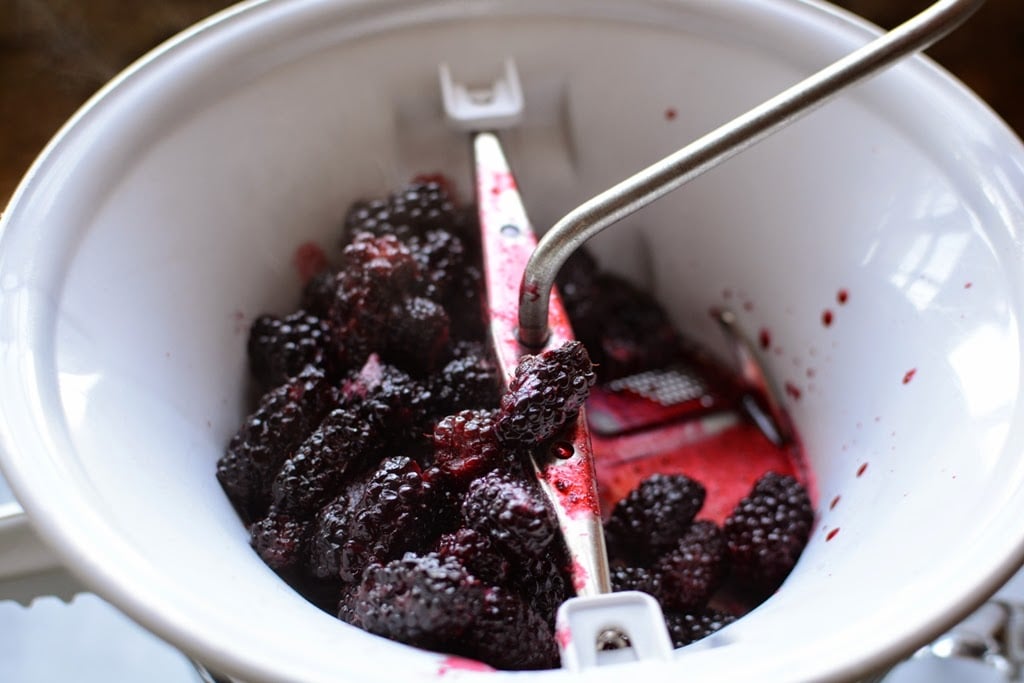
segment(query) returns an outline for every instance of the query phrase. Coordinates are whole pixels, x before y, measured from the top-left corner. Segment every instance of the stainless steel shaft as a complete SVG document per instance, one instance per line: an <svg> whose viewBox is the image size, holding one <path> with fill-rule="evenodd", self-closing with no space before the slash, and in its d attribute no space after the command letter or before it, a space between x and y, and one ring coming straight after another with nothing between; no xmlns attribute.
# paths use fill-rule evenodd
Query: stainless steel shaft
<svg viewBox="0 0 1024 683"><path fill-rule="evenodd" d="M986 0L941 0L906 22L744 114L587 201L558 221L541 239L526 266L519 294L519 342L527 348L541 348L548 337L548 302L556 275L567 258L586 241L606 228L781 129L822 104L837 93L904 57L929 46L955 29L980 7Z"/></svg>

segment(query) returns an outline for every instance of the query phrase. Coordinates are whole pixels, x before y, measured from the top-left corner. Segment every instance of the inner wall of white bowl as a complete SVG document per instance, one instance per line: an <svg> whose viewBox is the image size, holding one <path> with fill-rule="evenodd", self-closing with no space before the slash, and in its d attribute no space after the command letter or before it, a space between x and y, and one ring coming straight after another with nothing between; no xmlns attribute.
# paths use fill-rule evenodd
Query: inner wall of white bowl
<svg viewBox="0 0 1024 683"><path fill-rule="evenodd" d="M402 27L408 15L348 10L257 8L248 45L223 46L246 19L238 17L174 48L123 83L120 109L117 89L82 125L111 174L104 199L65 219L79 225L78 242L57 308L56 361L65 421L94 506L125 556L125 571L100 566L96 580L135 617L206 658L254 677L259 667L306 681L351 675L388 680L397 670L429 675L440 660L357 632L300 601L248 548L248 537L214 479L214 464L248 409L244 350L248 325L260 312L285 312L296 306L300 283L292 261L296 247L310 240L332 250L345 207L356 197L383 193L419 172L444 171L465 195L470 186L466 138L447 129L441 117L435 68L447 60L458 79L497 73L505 55L517 59L527 102L524 124L502 135L535 224L541 229L586 197L716 126L852 48L864 35L833 16L791 2L740 8L738 3L630 3L636 21L624 19L615 3L568 2L556 13L537 2L499 10L513 15L440 20L453 6L418 12L419 27ZM728 667L767 679L799 679L889 656L960 615L954 603L997 585L992 568L1018 551L1024 516L1011 523L1004 513L1021 509L1019 296L1021 275L1011 220L1021 218L1019 144L953 85L920 63L886 74L605 233L592 246L604 263L653 288L686 332L715 349L723 348L708 309L729 305L750 337L770 339L761 356L785 395L816 479L818 524L804 557L786 586L761 609L686 656L692 681Z"/></svg>

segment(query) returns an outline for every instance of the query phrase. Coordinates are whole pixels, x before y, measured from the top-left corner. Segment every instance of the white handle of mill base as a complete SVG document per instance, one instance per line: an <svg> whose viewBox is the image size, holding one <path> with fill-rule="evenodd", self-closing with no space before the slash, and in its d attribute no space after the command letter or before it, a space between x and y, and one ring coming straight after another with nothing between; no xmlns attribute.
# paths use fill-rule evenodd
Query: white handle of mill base
<svg viewBox="0 0 1024 683"><path fill-rule="evenodd" d="M27 605L36 597L56 596L69 601L75 594L86 591L83 586L66 571L52 550L42 542L31 527L27 515L17 503L1 503L0 508L0 600L12 600Z"/></svg>

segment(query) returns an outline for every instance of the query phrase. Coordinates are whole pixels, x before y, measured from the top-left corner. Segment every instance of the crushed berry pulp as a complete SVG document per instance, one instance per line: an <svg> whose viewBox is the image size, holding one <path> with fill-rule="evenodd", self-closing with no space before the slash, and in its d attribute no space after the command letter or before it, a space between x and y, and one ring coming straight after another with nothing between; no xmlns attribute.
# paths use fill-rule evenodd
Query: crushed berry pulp
<svg viewBox="0 0 1024 683"><path fill-rule="evenodd" d="M456 205L446 184L432 178L413 182L386 197L355 202L342 221L340 245L304 283L297 309L283 315L262 314L251 327L247 350L252 379L260 397L217 463L216 477L250 532L252 547L268 565L306 598L343 621L395 641L478 661L499 669L546 669L560 664L553 619L559 605L574 594L569 557L552 508L540 489L531 462L534 454L556 452L586 403L590 413L614 590L644 590L660 600L672 640L678 648L726 626L772 593L795 565L814 523L811 501L792 452L767 447L748 423L723 421L735 405L736 391L728 373L686 344L655 300L623 279L604 272L582 251L564 267L558 284L578 340L521 361L505 387L488 340L480 240L473 211ZM705 386L705 398L664 407L629 379L687 362ZM656 435L660 439L657 457L644 457Z"/></svg>

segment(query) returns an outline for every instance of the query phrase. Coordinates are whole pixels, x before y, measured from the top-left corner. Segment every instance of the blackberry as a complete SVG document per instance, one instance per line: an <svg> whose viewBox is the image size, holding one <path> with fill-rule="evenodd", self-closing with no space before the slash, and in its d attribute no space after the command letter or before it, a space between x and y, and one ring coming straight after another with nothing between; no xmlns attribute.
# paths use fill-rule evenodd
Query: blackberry
<svg viewBox="0 0 1024 683"><path fill-rule="evenodd" d="M350 283L354 281L362 282L371 286L375 297L399 299L410 293L419 274L419 269L415 259L405 245L392 235L374 235L364 232L356 233L352 242L342 250L342 269Z"/></svg>
<svg viewBox="0 0 1024 683"><path fill-rule="evenodd" d="M634 566L611 566L610 571L610 579L612 590L616 592L625 591L641 591L656 597L660 594L660 583L657 576L644 567Z"/></svg>
<svg viewBox="0 0 1024 683"><path fill-rule="evenodd" d="M471 482L463 501L460 513L465 526L484 534L512 559L524 563L546 556L559 535L558 525L553 512L538 490L499 471L493 471Z"/></svg>
<svg viewBox="0 0 1024 683"><path fill-rule="evenodd" d="M452 358L433 378L432 389L435 400L435 409L444 414L463 409L487 409L498 408L500 395L500 381L497 366L488 352L482 349L478 351L466 351L464 356Z"/></svg>
<svg viewBox="0 0 1024 683"><path fill-rule="evenodd" d="M442 535L438 542L436 552L442 557L454 557L475 576L489 585L505 585L509 577L510 569L508 560L496 550L490 538L473 529L461 528L455 531Z"/></svg>
<svg viewBox="0 0 1024 683"><path fill-rule="evenodd" d="M314 522L314 531L310 549L309 569L312 575L318 579L340 581L340 562L341 548L346 539L350 523L353 499L358 500L359 496L342 492L317 512Z"/></svg>
<svg viewBox="0 0 1024 683"><path fill-rule="evenodd" d="M400 369L383 362L373 353L358 372L350 374L342 383L343 402L347 405L357 404L364 419L381 427L382 446L408 449L420 442L426 443L423 435L430 431L431 416L427 413L433 402L432 394L426 386Z"/></svg>
<svg viewBox="0 0 1024 683"><path fill-rule="evenodd" d="M602 317L604 321L599 345L600 365L603 380L624 376L669 364L679 353L681 339L664 310L653 297L621 278L606 273L598 278L597 283L604 311Z"/></svg>
<svg viewBox="0 0 1024 683"><path fill-rule="evenodd" d="M645 564L676 546L703 505L707 493L701 484L683 475L654 474L649 477L616 504L604 526L607 544L611 555L633 563Z"/></svg>
<svg viewBox="0 0 1024 683"><path fill-rule="evenodd" d="M434 463L448 483L464 490L474 480L502 464L505 455L497 439L495 429L496 411L482 411L466 410L442 419L435 427L433 433Z"/></svg>
<svg viewBox="0 0 1024 683"><path fill-rule="evenodd" d="M248 522L263 516L270 502L271 484L281 465L313 430L335 402L336 394L322 371L307 366L299 375L264 395L254 413L250 415L229 442L225 455L218 461L217 479L244 520Z"/></svg>
<svg viewBox="0 0 1024 683"><path fill-rule="evenodd" d="M510 564L510 579L508 586L519 594L543 616L548 620L549 624L554 624L556 611L561 604L575 594L570 575L570 564L566 548L560 538L557 542L550 545L547 554L530 559L518 558Z"/></svg>
<svg viewBox="0 0 1024 683"><path fill-rule="evenodd" d="M568 341L560 347L535 356L524 356L517 367L507 391L501 398L501 414L497 426L498 435L504 444L531 446L539 444L552 437L566 424L574 420L596 379L590 359L584 346L577 341Z"/></svg>
<svg viewBox="0 0 1024 683"><path fill-rule="evenodd" d="M344 226L346 235L352 235L358 232L366 232L378 236L392 236L404 240L432 229L450 227L459 223L458 213L444 186L436 181L412 182L384 199L363 200L355 203L345 217Z"/></svg>
<svg viewBox="0 0 1024 683"><path fill-rule="evenodd" d="M351 583L357 581L368 564L375 562L387 562L404 549L412 550L430 545L438 534L434 530L434 515L431 484L423 479L419 466L408 457L392 457L385 459L370 479L360 500L348 513L347 525L337 556L338 575L343 582Z"/></svg>
<svg viewBox="0 0 1024 683"><path fill-rule="evenodd" d="M300 303L300 308L310 314L325 320L328 316L335 302L337 290L337 280L338 272L331 267L318 273L308 280L302 289Z"/></svg>
<svg viewBox="0 0 1024 683"><path fill-rule="evenodd" d="M449 230L435 229L406 239L405 243L418 264L421 275L421 287L422 295L436 302L444 302L457 285L466 260L466 249L461 239Z"/></svg>
<svg viewBox="0 0 1024 683"><path fill-rule="evenodd" d="M482 611L483 590L478 581L453 557L442 558L435 554L418 555L408 552L402 557L383 564L370 564L358 586L338 615L370 632L402 643L432 649L450 647L469 635L475 619Z"/></svg>
<svg viewBox="0 0 1024 683"><path fill-rule="evenodd" d="M681 613L665 612L665 618L670 637L675 648L680 648L708 636L736 620L734 615L712 609L706 609L693 612Z"/></svg>
<svg viewBox="0 0 1024 683"><path fill-rule="evenodd" d="M251 372L261 386L277 386L296 375L307 365L322 365L327 359L327 351L330 346L330 329L327 323L318 317L299 310L283 318L267 315L263 315L257 318L250 329L247 347Z"/></svg>
<svg viewBox="0 0 1024 683"><path fill-rule="evenodd" d="M465 653L499 669L514 670L534 670L556 668L559 664L559 651L548 621L517 596L496 587L488 589L483 593L480 612L477 616L472 629L472 642Z"/></svg>
<svg viewBox="0 0 1024 683"><path fill-rule="evenodd" d="M303 562L307 552L307 547L312 527L312 520L296 518L272 509L268 515L251 526L250 533L252 546L267 565L278 571L297 569Z"/></svg>
<svg viewBox="0 0 1024 683"><path fill-rule="evenodd" d="M766 595L777 589L795 565L809 537L814 516L809 496L803 485L791 476L768 472L757 481L748 495L740 501L724 523L724 530L733 573L756 593Z"/></svg>
<svg viewBox="0 0 1024 683"><path fill-rule="evenodd" d="M272 487L274 505L277 509L296 515L311 516L336 494L349 469L358 469L379 455L383 428L380 423L367 419L363 410L338 408L327 415L317 428L298 448L293 456L286 460L278 472Z"/></svg>
<svg viewBox="0 0 1024 683"><path fill-rule="evenodd" d="M713 521L695 521L676 548L663 556L654 565L653 572L658 578L658 598L664 608L682 611L691 611L705 607L712 595L723 582L726 572L726 550L724 536L721 530Z"/></svg>
<svg viewBox="0 0 1024 683"><path fill-rule="evenodd" d="M444 357L450 338L450 319L444 307L428 298L420 297L411 297L392 307L386 335L384 341L385 354L389 361L416 374L423 376L433 372Z"/></svg>

